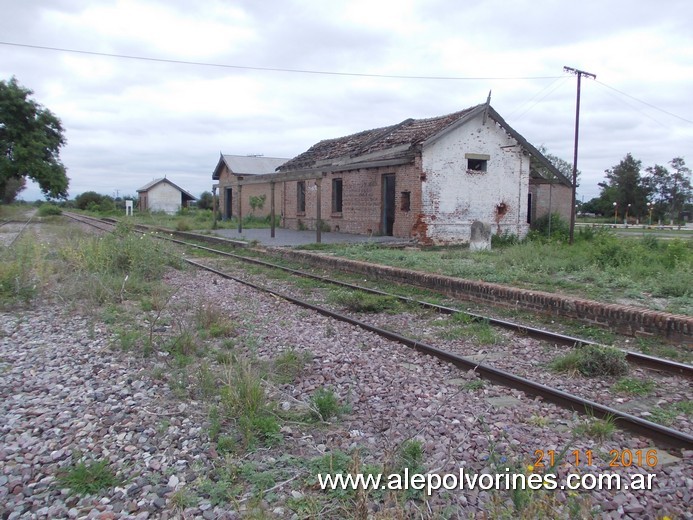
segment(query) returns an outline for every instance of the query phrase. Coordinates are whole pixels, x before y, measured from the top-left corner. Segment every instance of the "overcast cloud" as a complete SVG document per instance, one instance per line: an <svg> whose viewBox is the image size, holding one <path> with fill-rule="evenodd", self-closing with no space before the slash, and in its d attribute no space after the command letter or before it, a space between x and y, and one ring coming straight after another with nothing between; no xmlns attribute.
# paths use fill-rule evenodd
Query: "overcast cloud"
<svg viewBox="0 0 693 520"><path fill-rule="evenodd" d="M35 91L34 98L62 119L68 142L61 155L70 177L70 197L91 189L104 194L134 194L137 188L164 175L195 195L211 188L211 175L220 153L292 158L318 141L415 118L439 116L484 102L490 89L494 108L531 143L572 162L576 79L562 70L565 65L597 74L597 82L583 78L579 168L583 174L577 197L587 200L598 195L604 170L617 164L629 151L647 167L682 155L693 167L693 33L690 29L693 5L689 0L579 1L523 0L347 0L251 0L190 2L181 0L49 0L1 1L0 38L1 42L155 58L243 66L369 74L477 78L542 78L441 80L362 77L262 71L132 60L0 45L0 80L15 76L20 84ZM28 201L41 196L34 185L21 194Z"/></svg>

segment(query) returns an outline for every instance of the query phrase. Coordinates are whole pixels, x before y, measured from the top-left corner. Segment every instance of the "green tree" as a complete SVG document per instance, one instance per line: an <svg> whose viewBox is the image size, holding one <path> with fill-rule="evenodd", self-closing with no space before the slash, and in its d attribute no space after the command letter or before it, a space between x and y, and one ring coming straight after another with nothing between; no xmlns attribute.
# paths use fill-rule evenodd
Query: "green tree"
<svg viewBox="0 0 693 520"><path fill-rule="evenodd" d="M113 198L107 195L102 195L93 191L89 191L78 195L75 199L75 206L79 209L97 212L107 212L112 211L117 208Z"/></svg>
<svg viewBox="0 0 693 520"><path fill-rule="evenodd" d="M23 179L27 177L37 182L44 195L48 198L66 198L69 182L65 168L59 159L59 150L66 143L61 122L54 114L30 98L34 92L19 85L14 77L8 81L0 81L0 194L4 197L8 188L16 185L15 179Z"/></svg>
<svg viewBox="0 0 693 520"><path fill-rule="evenodd" d="M251 215L255 216L254 215L255 210L263 208L266 200L266 196L267 195L263 194L258 196L250 196L249 201L251 208Z"/></svg>
<svg viewBox="0 0 693 520"><path fill-rule="evenodd" d="M646 169L648 176L646 180L651 196L651 200L655 205L654 209L656 217L666 217L670 219L678 219L680 214L684 209L686 205L693 201L693 187L691 183L691 170L686 166L683 158L677 157L668 162L673 171L669 171L665 166L657 165Z"/></svg>
<svg viewBox="0 0 693 520"><path fill-rule="evenodd" d="M642 162L635 159L629 152L620 163L612 168L605 171L607 181L599 183L601 190L600 198L602 207L607 208L616 201L619 215L624 216L627 211L630 216L643 215L647 214L647 204L649 189L641 174Z"/></svg>
<svg viewBox="0 0 693 520"><path fill-rule="evenodd" d="M205 191L199 196L197 203L197 207L204 210L213 208L213 195L210 191Z"/></svg>
<svg viewBox="0 0 693 520"><path fill-rule="evenodd" d="M559 171L561 173L572 182L572 176L573 164L553 154L549 153L545 145L541 145L538 149ZM576 186L580 186L579 181L581 172L578 168L576 175L578 181Z"/></svg>

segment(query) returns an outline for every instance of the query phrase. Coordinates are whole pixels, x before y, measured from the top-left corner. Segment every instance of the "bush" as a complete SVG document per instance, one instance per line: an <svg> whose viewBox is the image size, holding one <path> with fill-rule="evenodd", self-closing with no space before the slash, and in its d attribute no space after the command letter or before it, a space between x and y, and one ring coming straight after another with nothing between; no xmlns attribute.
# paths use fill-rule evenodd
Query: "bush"
<svg viewBox="0 0 693 520"><path fill-rule="evenodd" d="M559 213L552 213L551 215L547 214L536 219L531 226L532 230L528 236L531 239L549 239L553 241L564 241L568 239L570 230L569 222L564 219ZM549 234L550 227L550 236Z"/></svg>
<svg viewBox="0 0 693 520"><path fill-rule="evenodd" d="M101 213L106 213L115 211L116 207L114 200L109 196L99 194L93 191L89 191L78 195L75 199L75 205L78 209Z"/></svg>
<svg viewBox="0 0 693 520"><path fill-rule="evenodd" d="M193 228L192 224L190 220L186 218L182 218L176 222L176 230L181 231L189 231Z"/></svg>
<svg viewBox="0 0 693 520"><path fill-rule="evenodd" d="M53 216L62 215L62 210L58 206L51 204L42 204L38 210L38 214L40 217Z"/></svg>
<svg viewBox="0 0 693 520"><path fill-rule="evenodd" d="M578 372L586 377L607 376L624 375L628 373L629 367L625 353L618 349L610 347L602 347L594 345L579 346L571 352L555 359L551 364L552 369L559 372Z"/></svg>
<svg viewBox="0 0 693 520"><path fill-rule="evenodd" d="M506 230L501 234L493 234L491 237L491 243L493 248L506 247L512 246L521 242L518 236Z"/></svg>

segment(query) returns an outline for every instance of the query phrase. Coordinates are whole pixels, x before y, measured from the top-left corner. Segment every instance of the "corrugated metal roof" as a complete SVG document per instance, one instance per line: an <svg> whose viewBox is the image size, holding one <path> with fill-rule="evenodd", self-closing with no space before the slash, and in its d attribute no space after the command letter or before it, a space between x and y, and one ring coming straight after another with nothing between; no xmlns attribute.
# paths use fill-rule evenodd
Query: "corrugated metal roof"
<svg viewBox="0 0 693 520"><path fill-rule="evenodd" d="M254 175L270 173L274 173L277 168L290 159L286 158L279 158L259 156L250 156L228 155L223 154L223 158L228 168L236 175Z"/></svg>

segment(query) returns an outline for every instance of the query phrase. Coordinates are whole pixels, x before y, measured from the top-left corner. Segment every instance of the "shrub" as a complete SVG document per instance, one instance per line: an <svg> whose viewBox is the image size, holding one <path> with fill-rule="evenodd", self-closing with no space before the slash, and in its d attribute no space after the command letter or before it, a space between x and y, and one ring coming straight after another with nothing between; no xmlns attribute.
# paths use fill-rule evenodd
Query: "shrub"
<svg viewBox="0 0 693 520"><path fill-rule="evenodd" d="M491 237L491 244L493 248L509 247L520 243L520 240L516 234L510 233L507 229L501 234L493 234Z"/></svg>
<svg viewBox="0 0 693 520"><path fill-rule="evenodd" d="M552 213L551 215L547 214L536 219L531 226L533 232L527 236L531 239L549 239L553 241L564 241L568 239L570 230L569 223L558 213Z"/></svg>
<svg viewBox="0 0 693 520"><path fill-rule="evenodd" d="M40 217L53 216L61 215L62 213L61 208L53 204L42 204L38 210L38 214Z"/></svg>
<svg viewBox="0 0 693 520"><path fill-rule="evenodd" d="M555 359L551 364L552 369L561 372L578 372L587 377L624 375L628 373L629 367L625 353L618 349L611 347L602 347L594 345L585 345L587 346L578 347L571 352Z"/></svg>
<svg viewBox="0 0 693 520"><path fill-rule="evenodd" d="M186 218L180 218L176 223L176 230L179 231L189 231L193 228L192 224L190 220Z"/></svg>

